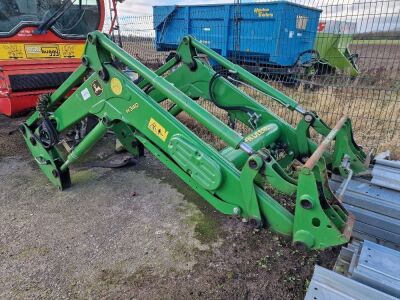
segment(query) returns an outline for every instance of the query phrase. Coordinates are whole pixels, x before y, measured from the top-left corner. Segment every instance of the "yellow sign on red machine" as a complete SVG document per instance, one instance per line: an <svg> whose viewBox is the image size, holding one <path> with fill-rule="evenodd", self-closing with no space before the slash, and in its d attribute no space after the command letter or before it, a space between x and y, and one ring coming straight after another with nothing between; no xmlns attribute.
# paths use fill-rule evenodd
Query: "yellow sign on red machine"
<svg viewBox="0 0 400 300"><path fill-rule="evenodd" d="M0 60L21 59L40 59L63 58L72 58L79 59L82 57L85 45L83 44L62 43L42 44L11 43L0 43Z"/></svg>

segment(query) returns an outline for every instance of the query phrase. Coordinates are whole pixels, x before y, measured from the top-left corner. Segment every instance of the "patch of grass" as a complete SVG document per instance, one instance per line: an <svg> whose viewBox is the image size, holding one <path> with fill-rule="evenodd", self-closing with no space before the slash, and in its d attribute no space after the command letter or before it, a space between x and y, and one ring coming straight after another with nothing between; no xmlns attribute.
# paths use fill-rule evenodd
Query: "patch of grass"
<svg viewBox="0 0 400 300"><path fill-rule="evenodd" d="M90 180L90 179L94 177L94 173L93 170L87 169L89 170L84 170L78 171L75 173L74 173L72 177L73 183L74 184L81 182L86 182Z"/></svg>
<svg viewBox="0 0 400 300"><path fill-rule="evenodd" d="M213 134L206 128L196 120L191 117L185 113L181 113L178 118L184 124L192 131L207 142L213 145L217 150L221 150L227 146L226 143ZM214 115L223 120L226 118L226 113L216 107L210 107L210 111ZM202 103L203 104L207 103L204 100Z"/></svg>
<svg viewBox="0 0 400 300"><path fill-rule="evenodd" d="M304 286L303 291L306 293L310 284L311 281L308 279L307 278L304 282Z"/></svg>
<svg viewBox="0 0 400 300"><path fill-rule="evenodd" d="M214 242L218 240L219 236L219 225L217 221L212 214L206 214L200 211L196 210L195 212L191 211L189 216L186 219L187 224L194 227L195 234L195 238L199 240L202 244L209 244ZM185 205L184 211L185 210L191 209L186 206Z"/></svg>
<svg viewBox="0 0 400 300"><path fill-rule="evenodd" d="M354 40L350 43L352 44L357 45L400 45L400 40L391 40L382 39L378 40Z"/></svg>
<svg viewBox="0 0 400 300"><path fill-rule="evenodd" d="M218 238L218 228L219 226L216 221L212 218L205 215L201 216L203 217L198 218L195 228L195 233L196 233L195 237L201 241L203 243L210 243L215 242Z"/></svg>
<svg viewBox="0 0 400 300"><path fill-rule="evenodd" d="M301 87L298 89L288 88L274 81L272 85L297 101L302 107L318 113L328 125L333 126L344 115L350 117L356 142L364 147L366 151L373 150L378 151L391 150L393 159L400 159L400 134L398 129L400 125L400 90L392 90L350 86L336 87L322 87L315 91L304 91ZM273 112L295 127L300 120L300 115L290 111L263 95L245 87L244 91ZM219 150L227 146L222 141L186 114L182 114L178 117L186 126L203 139ZM198 102L213 114L226 123L227 119L227 114L207 101ZM244 134L250 131L239 123L236 130Z"/></svg>
<svg viewBox="0 0 400 300"><path fill-rule="evenodd" d="M153 276L152 274L153 272L152 268L147 266L142 266L144 267L139 268L136 272L128 276L126 280L127 283L136 283L142 281L146 281L146 279L148 279Z"/></svg>
<svg viewBox="0 0 400 300"><path fill-rule="evenodd" d="M123 272L120 270L107 269L103 269L100 274L99 279L102 283L108 286L115 285L119 284L123 278L124 276Z"/></svg>
<svg viewBox="0 0 400 300"><path fill-rule="evenodd" d="M48 254L50 250L44 247L29 247L31 248L26 248L24 249L20 252L17 255L18 258L29 258L35 256L44 256Z"/></svg>

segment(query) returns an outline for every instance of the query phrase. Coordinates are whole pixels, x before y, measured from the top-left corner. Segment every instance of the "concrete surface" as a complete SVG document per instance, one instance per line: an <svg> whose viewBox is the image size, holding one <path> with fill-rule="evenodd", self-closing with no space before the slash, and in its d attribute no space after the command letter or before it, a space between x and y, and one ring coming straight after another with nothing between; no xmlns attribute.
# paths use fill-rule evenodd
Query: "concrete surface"
<svg viewBox="0 0 400 300"><path fill-rule="evenodd" d="M334 261L337 253L333 251L301 253L292 248L290 241L265 230L255 232L237 219L219 214L173 174L150 155L141 160L138 165L119 169L88 168L71 167L72 187L62 193L53 187L41 173L28 152L19 133L9 134L21 120L0 117L0 299L107 299L111 298L136 299L302 299L316 262L329 267ZM110 135L89 156L88 160L98 160L112 153L113 139Z"/></svg>

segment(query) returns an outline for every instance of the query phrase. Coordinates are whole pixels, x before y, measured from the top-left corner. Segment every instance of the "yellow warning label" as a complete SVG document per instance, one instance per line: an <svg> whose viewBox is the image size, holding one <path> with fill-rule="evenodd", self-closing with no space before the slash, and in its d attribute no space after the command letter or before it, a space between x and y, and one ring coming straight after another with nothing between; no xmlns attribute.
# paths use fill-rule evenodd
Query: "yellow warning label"
<svg viewBox="0 0 400 300"><path fill-rule="evenodd" d="M151 118L148 124L148 128L160 138L161 140L165 142L168 136L168 134L169 132L161 125L155 120L152 118Z"/></svg>
<svg viewBox="0 0 400 300"><path fill-rule="evenodd" d="M39 44L17 43L0 43L0 60L7 60L14 59L12 60L27 59L40 59L63 58L72 58L79 59L82 57L84 49L84 44L64 44L60 43L46 44Z"/></svg>
<svg viewBox="0 0 400 300"><path fill-rule="evenodd" d="M115 78L112 78L110 83L111 89L115 95L121 95L122 91L122 85L121 81L117 78L113 77Z"/></svg>

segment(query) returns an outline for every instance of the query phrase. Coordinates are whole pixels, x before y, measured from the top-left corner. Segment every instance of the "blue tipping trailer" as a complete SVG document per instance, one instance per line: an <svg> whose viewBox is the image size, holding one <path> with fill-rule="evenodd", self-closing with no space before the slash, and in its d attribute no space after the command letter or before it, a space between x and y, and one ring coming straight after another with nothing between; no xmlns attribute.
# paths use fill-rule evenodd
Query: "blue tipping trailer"
<svg viewBox="0 0 400 300"><path fill-rule="evenodd" d="M277 72L290 73L294 72L295 66L306 64L311 61L315 53L314 47L321 10L284 1L263 3L246 3L239 6L232 4L194 5L186 6L153 6L154 27L156 32L156 39L155 46L158 51L166 51L175 50L185 35L192 35L203 43L229 59L246 66L250 69L255 68L254 72L267 72L271 69L280 70Z"/></svg>

